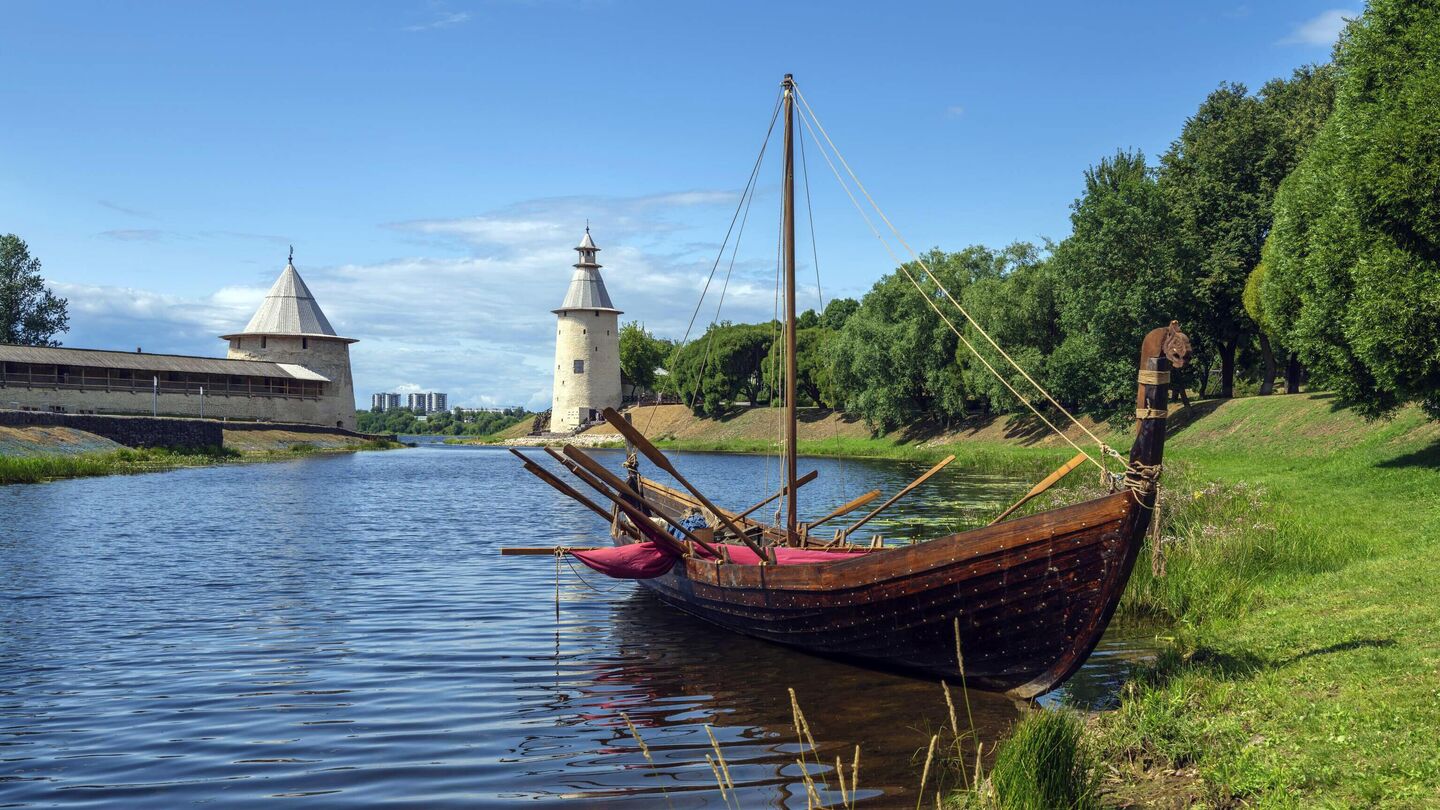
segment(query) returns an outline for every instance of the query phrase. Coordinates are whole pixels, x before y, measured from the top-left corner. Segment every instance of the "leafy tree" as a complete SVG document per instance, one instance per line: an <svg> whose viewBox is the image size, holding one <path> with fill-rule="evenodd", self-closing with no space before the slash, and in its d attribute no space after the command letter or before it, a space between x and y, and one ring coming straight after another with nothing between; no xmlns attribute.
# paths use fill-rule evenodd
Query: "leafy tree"
<svg viewBox="0 0 1440 810"><path fill-rule="evenodd" d="M673 343L653 336L634 321L622 325L619 336L619 353L622 373L634 384L643 388L653 390L656 386L656 370L662 366L673 349Z"/></svg>
<svg viewBox="0 0 1440 810"><path fill-rule="evenodd" d="M1198 317L1187 325L1192 335L1218 353L1221 364L1221 397L1233 396L1238 352L1257 336L1273 381L1273 353L1267 336L1245 315L1245 286L1258 264L1272 221L1273 198L1281 182L1295 167L1330 113L1334 92L1333 68L1306 66L1295 71L1289 80L1272 79L1253 97L1242 84L1223 84L1208 96L1163 158L1160 182L1190 250L1186 265L1199 306Z"/></svg>
<svg viewBox="0 0 1440 810"><path fill-rule="evenodd" d="M1061 338L1056 290L1052 272L1033 245L1017 242L995 255L997 273L980 277L965 290L962 301L967 310L1011 357L1035 379L1043 381L1046 359L1059 345ZM967 390L979 399L986 410L1016 410L1023 407L1003 384L969 350L962 347L959 351ZM1011 386L1033 401L1037 392L984 339L975 328L966 323L966 336L992 367L1004 375Z"/></svg>
<svg viewBox="0 0 1440 810"><path fill-rule="evenodd" d="M1269 272L1259 292L1265 313L1314 374L1369 416L1383 416L1408 401L1419 402L1431 417L1440 419L1440 144L1433 127L1440 118L1440 5L1410 0L1373 0L1360 19L1349 27L1336 49L1337 85L1333 112L1296 169L1283 183L1276 198L1274 231L1265 249Z"/></svg>
<svg viewBox="0 0 1440 810"><path fill-rule="evenodd" d="M1175 238L1178 223L1153 173L1140 152L1120 151L1085 171L1083 195L1072 204L1072 235L1059 244L1048 262L1063 336L1046 366L1047 385L1060 402L1082 410L1114 409L1133 399L1135 353L1146 332L1175 318L1189 325L1194 307L1193 293L1182 270L1189 258L1184 242Z"/></svg>
<svg viewBox="0 0 1440 810"><path fill-rule="evenodd" d="M0 343L45 346L60 346L53 336L68 330L68 304L66 299L57 297L47 288L40 274L41 262L31 255L27 244L15 234L0 235Z"/></svg>
<svg viewBox="0 0 1440 810"><path fill-rule="evenodd" d="M719 415L736 402L743 400L756 404L766 392L762 366L780 329L775 323L748 325L725 322L713 325L699 338L673 351L668 368L675 391L696 415Z"/></svg>
<svg viewBox="0 0 1440 810"><path fill-rule="evenodd" d="M965 415L970 397L965 384L963 361L957 353L967 351L904 274L908 271L958 328L962 317L950 307L916 263L907 263L903 269L886 275L863 297L857 310L845 322L831 352L835 395L842 400L847 411L861 416L873 430L885 431L922 418L947 420ZM1004 263L994 252L978 245L954 254L932 249L924 258L927 265L953 295L962 300L967 288L978 279L998 276Z"/></svg>
<svg viewBox="0 0 1440 810"><path fill-rule="evenodd" d="M837 298L830 301L825 307L820 319L820 326L833 330L840 330L848 319L860 306L858 300L851 298Z"/></svg>
<svg viewBox="0 0 1440 810"><path fill-rule="evenodd" d="M835 390L830 353L838 332L821 326L797 329L797 394L815 405L834 407L840 402ZM777 402L783 386L784 360L783 356L784 340L780 339L774 342L762 368L763 379L767 390L775 392Z"/></svg>
<svg viewBox="0 0 1440 810"><path fill-rule="evenodd" d="M1261 248L1270 226L1270 209L1274 191L1285 172L1274 144L1273 118L1267 115L1259 97L1249 95L1244 84L1226 83L1210 94L1187 123L1162 160L1161 185L1192 255L1186 257L1192 290L1200 306L1197 319L1186 324L1192 336L1214 348L1221 363L1220 397L1233 397L1237 353L1242 341L1253 334L1242 304L1245 281L1259 261Z"/></svg>

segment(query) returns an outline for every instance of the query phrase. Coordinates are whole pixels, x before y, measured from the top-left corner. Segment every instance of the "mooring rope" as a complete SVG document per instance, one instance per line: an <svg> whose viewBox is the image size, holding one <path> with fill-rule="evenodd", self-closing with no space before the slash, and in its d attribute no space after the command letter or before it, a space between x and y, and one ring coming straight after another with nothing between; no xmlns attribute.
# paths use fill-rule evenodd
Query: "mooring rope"
<svg viewBox="0 0 1440 810"><path fill-rule="evenodd" d="M1066 409L1000 346L954 297L925 262L908 243L878 205L838 149L798 87L794 90L805 110L802 119L852 202L901 270L951 330L994 376L1052 430L1103 470L1106 466L1073 441L1040 413L1030 400L1019 393L960 332L938 307L896 255L844 182L825 149L826 143L872 208L930 280L976 331L1052 405L1098 445L1102 454L1116 458L1123 463L1125 459ZM826 141L823 145L815 134L817 130Z"/></svg>

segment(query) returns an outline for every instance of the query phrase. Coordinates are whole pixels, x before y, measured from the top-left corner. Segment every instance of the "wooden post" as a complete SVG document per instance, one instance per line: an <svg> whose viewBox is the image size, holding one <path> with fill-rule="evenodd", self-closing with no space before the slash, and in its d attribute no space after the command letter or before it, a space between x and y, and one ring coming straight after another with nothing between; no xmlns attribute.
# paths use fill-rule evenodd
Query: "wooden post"
<svg viewBox="0 0 1440 810"><path fill-rule="evenodd" d="M793 542L797 532L798 506L796 489L798 440L797 431L796 394L797 361L795 252L794 169L794 87L792 74L786 74L783 81L785 117L784 144L783 231L785 275L785 344L786 366L784 385L784 399L786 426L784 455L785 459L787 490L786 527L787 538Z"/></svg>

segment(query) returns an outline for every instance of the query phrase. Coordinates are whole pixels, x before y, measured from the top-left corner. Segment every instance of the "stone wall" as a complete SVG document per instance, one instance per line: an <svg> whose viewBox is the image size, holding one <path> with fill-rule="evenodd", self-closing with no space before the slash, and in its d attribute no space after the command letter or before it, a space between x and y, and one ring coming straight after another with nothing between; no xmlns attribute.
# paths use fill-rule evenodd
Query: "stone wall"
<svg viewBox="0 0 1440 810"><path fill-rule="evenodd" d="M395 440L395 435L367 434L347 429L309 424L243 422L155 417L57 413L34 411L0 410L0 426L12 427L49 426L65 427L100 436L129 447L176 447L193 448L222 446L225 431L276 431L321 436L344 436L366 440Z"/></svg>
<svg viewBox="0 0 1440 810"><path fill-rule="evenodd" d="M587 310L568 310L557 313L556 359L550 427L551 432L567 432L579 427L589 409L599 411L606 407L619 408L621 404L618 317L618 313ZM575 361L583 361L583 371L574 371Z"/></svg>
<svg viewBox="0 0 1440 810"><path fill-rule="evenodd" d="M344 421L343 409L335 397L306 397L227 395L213 394L207 391L202 400L200 394L162 391L158 396L158 414L162 416L196 418L204 417L214 419L266 420L285 423L300 422L334 427L337 421ZM90 388L78 389L11 385L0 387L0 408L50 411L58 407L73 415L90 412L100 415L150 416L157 403L152 391L144 390ZM354 427L353 400L349 412L348 427Z"/></svg>
<svg viewBox="0 0 1440 810"><path fill-rule="evenodd" d="M100 436L128 447L181 447L188 448L221 447L223 443L223 424L217 421L210 420L53 413L32 411L0 410L0 424L8 427L51 426L65 427Z"/></svg>

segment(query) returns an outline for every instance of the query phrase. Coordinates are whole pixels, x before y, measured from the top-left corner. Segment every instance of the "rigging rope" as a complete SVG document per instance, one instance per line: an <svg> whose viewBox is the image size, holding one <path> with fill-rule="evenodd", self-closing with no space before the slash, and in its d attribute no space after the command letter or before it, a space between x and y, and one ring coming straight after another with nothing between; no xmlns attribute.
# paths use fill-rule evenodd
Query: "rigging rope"
<svg viewBox="0 0 1440 810"><path fill-rule="evenodd" d="M1111 448L1066 409L1007 353L994 340L952 295L924 261L904 239L860 181L823 127L797 85L795 91L803 107L802 121L853 204L900 269L951 330L974 356L1015 396L1031 410L1050 429L1103 470L1107 469L1104 464L1072 440L1041 413L1030 400L1015 389L970 342L943 312L900 260L843 180L825 148L827 144L872 208L933 284L978 333L1051 404L1098 445L1102 453L1124 461L1118 452ZM823 144L815 134L817 130L825 140Z"/></svg>
<svg viewBox="0 0 1440 810"><path fill-rule="evenodd" d="M753 196L753 189L770 139L782 105L783 93L777 95L769 124L758 155L746 186L747 191L743 192L721 245L699 299L690 319L683 337L677 346L683 346L687 343L697 317L719 265L746 200L748 192ZM649 433L657 408L653 408L647 419L644 433Z"/></svg>
<svg viewBox="0 0 1440 810"><path fill-rule="evenodd" d="M1004 376L1000 374L957 328L951 320L939 307L898 256L881 234L842 178L815 133L806 117L802 115L801 120L820 148L823 156L855 207L897 266L941 319L957 337L996 378L1018 399L1023 403L1049 428L1103 471L1108 471L1104 464L1098 460L1047 419L1033 403L1016 389ZM1102 442L1101 448L1109 449Z"/></svg>
<svg viewBox="0 0 1440 810"><path fill-rule="evenodd" d="M811 196L808 180L808 162L806 157L805 138L799 138L801 160L800 160L805 196L808 228L812 245L812 261L815 270L817 299L819 303L818 313L823 317L825 308L818 255L818 244L816 239ZM849 501L849 493L846 456L838 453L839 459L840 490L842 499ZM839 448L838 424L832 417L830 428L832 442L837 451ZM822 403L816 401L817 407Z"/></svg>

